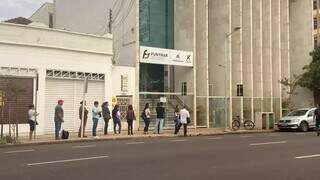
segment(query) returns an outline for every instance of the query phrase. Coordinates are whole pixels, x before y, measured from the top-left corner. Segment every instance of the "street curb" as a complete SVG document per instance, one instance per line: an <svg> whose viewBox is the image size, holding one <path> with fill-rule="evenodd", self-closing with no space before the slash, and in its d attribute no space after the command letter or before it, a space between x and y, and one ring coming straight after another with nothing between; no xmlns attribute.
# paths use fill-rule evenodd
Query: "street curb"
<svg viewBox="0 0 320 180"><path fill-rule="evenodd" d="M20 147L25 147L39 145L63 144L79 143L90 142L113 141L134 140L151 139L159 139L170 138L179 137L183 137L185 136L164 135L146 135L142 136L124 137L111 137L97 139L93 138L81 139L59 140L42 141L38 142L32 142L17 144L10 144L0 145L0 150L1 148ZM274 130L266 130L262 131L258 130L253 130L251 131L229 131L214 133L197 133L188 135L188 137L210 136L228 135L241 134L254 134L271 133L278 132Z"/></svg>

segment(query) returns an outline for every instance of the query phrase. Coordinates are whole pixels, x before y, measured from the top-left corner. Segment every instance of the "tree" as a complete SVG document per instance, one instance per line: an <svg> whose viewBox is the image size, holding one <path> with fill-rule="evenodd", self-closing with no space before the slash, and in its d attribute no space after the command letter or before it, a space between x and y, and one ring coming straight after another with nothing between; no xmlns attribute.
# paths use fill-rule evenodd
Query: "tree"
<svg viewBox="0 0 320 180"><path fill-rule="evenodd" d="M299 94L296 91L300 83L301 77L301 75L294 75L290 78L284 78L279 81L285 88L283 89L287 91L286 92L288 96L288 98L286 102L284 102L283 107L287 107L289 110L293 110L295 108L292 102L292 96Z"/></svg>
<svg viewBox="0 0 320 180"><path fill-rule="evenodd" d="M301 76L300 81L299 79L299 84L301 87L305 87L312 91L314 94L314 99L315 103L319 103L320 101L320 48L318 45L310 54L310 55L312 58L312 60L308 66L303 67L304 72Z"/></svg>

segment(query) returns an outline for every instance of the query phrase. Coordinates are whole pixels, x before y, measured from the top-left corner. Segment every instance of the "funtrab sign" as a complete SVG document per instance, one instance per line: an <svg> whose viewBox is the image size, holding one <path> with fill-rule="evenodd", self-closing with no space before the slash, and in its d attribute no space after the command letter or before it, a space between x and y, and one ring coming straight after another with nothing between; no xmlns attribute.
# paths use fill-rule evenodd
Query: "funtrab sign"
<svg viewBox="0 0 320 180"><path fill-rule="evenodd" d="M168 49L150 47L142 46L140 46L140 62L142 63L157 64L169 65L178 66L182 66L193 67L193 53L188 51L184 51Z"/></svg>

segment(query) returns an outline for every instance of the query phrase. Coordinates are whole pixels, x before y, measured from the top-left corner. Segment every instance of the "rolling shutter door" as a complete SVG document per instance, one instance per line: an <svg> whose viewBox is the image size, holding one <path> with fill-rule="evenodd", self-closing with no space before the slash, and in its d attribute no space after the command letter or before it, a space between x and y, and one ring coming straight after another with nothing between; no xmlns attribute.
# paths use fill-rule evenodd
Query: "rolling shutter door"
<svg viewBox="0 0 320 180"><path fill-rule="evenodd" d="M78 112L79 110L80 102L82 99L83 85L83 81L76 80L56 79L47 79L46 86L46 127L45 129L46 133L54 133L54 110L58 100L63 98L64 102L63 109L64 107L64 123L62 124L62 128L72 132L77 132L80 124L79 116ZM93 106L93 102L97 100L100 104L104 98L104 82L100 81L89 81L88 88L88 93L86 97L87 101L87 105L89 112L88 123L86 129L91 131L92 125L91 107ZM99 122L99 131L103 124Z"/></svg>

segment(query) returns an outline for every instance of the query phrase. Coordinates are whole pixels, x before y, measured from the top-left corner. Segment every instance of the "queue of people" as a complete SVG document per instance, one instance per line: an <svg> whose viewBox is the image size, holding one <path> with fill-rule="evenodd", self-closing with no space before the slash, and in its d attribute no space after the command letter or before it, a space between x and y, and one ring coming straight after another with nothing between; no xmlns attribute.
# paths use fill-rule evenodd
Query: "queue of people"
<svg viewBox="0 0 320 180"><path fill-rule="evenodd" d="M110 110L108 102L103 102L100 109L99 105L99 101L95 101L93 106L91 110L93 123L92 128L92 136L96 138L100 138L97 135L97 129L99 121L102 118L104 121L104 127L103 134L108 136L108 127L110 119L113 119L113 128L114 134L121 134L122 125L121 122L121 114L119 105L115 105L111 112ZM190 115L188 111L185 106L180 110L178 104L175 108L174 117L175 126L174 131L174 135L178 134L181 127L184 126L184 135L187 136L187 126L190 122ZM64 111L63 107L64 101L62 100L58 100L54 113L55 133L55 139L58 140L62 138L60 136L61 132L61 127L64 120ZM86 102L80 101L79 111L80 126L78 132L78 137L87 137L85 130L87 124L89 111L86 106ZM157 134L162 134L163 130L165 115L165 109L162 102L159 102L156 107L156 115L154 133ZM33 136L35 131L36 125L38 125L36 118L39 115L36 111L34 105L30 105L28 112L28 119L30 127L29 139L31 140ZM151 120L151 116L152 116L149 103L146 103L144 108L141 114L141 118L142 118L145 124L144 130L144 134L149 134L149 127ZM126 113L126 118L128 126L128 135L133 135L133 123L136 119L135 112L132 105L128 105Z"/></svg>

